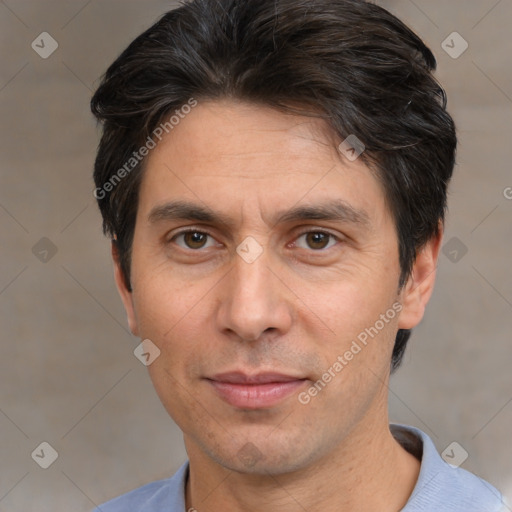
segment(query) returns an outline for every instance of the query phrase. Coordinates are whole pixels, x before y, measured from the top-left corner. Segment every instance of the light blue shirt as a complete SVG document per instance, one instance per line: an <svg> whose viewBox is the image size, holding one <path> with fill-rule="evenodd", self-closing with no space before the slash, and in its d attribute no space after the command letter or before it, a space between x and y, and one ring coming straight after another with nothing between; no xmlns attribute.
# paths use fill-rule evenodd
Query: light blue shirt
<svg viewBox="0 0 512 512"><path fill-rule="evenodd" d="M484 480L461 468L454 467L445 462L438 453L431 439L421 430L411 427L399 425L390 425L395 438L401 443L403 447L421 460L420 474L412 494L402 512L504 512L508 509L500 492ZM185 506L185 485L188 473L188 461L177 472L173 477L148 484L99 506L94 512L187 512Z"/></svg>

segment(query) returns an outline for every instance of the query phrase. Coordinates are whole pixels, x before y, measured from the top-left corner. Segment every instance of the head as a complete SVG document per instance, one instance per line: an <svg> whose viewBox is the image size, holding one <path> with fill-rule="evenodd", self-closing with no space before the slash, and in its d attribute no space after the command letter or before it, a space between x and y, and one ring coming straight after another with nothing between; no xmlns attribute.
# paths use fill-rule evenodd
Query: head
<svg viewBox="0 0 512 512"><path fill-rule="evenodd" d="M105 232L112 238L117 283L126 308L132 332L157 344L162 354L149 368L162 402L186 434L214 458L237 467L223 434L201 407L213 398L237 439L258 439L262 454L270 444L268 430L281 413L293 411L295 436L287 434L287 443L294 443L310 427L311 410L324 425L337 403L349 404L347 415L339 419L304 451L304 461L346 433L371 412L383 411L385 379L399 365L412 328L419 323L432 290L446 207L446 191L454 166L456 140L454 124L446 109L445 93L432 75L436 59L422 41L396 17L374 4L357 0L194 0L167 14L130 44L108 70L92 100L92 112L104 125L93 174ZM217 375L239 369L270 372L278 370L304 380L295 391L307 405L287 400L271 408L240 408L221 399L211 379ZM272 467L291 467L284 448L271 463ZM346 151L347 141L357 141L358 158ZM177 233L183 227L194 228L193 233ZM196 420L210 436L202 436ZM353 353L341 362L336 356Z"/></svg>

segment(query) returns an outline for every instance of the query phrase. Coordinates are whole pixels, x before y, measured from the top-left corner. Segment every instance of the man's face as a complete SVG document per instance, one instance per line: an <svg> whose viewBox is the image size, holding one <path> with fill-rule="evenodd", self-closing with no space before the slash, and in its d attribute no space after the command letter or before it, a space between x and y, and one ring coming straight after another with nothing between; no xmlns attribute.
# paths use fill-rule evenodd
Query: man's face
<svg viewBox="0 0 512 512"><path fill-rule="evenodd" d="M280 473L306 467L387 419L387 381L394 338L406 312L390 314L396 301L403 299L398 290L400 272L396 231L380 184L360 159L352 162L341 157L322 120L288 115L261 106L224 101L199 103L150 153L142 182L133 245L131 272L132 294L120 285L133 333L156 344L162 353L148 368L157 393L170 415L183 430L188 451L201 451L223 466L239 471ZM179 201L208 211L213 218L178 218L172 204ZM336 204L340 215L311 218L304 209L330 210ZM283 217L287 212L299 209L299 215ZM362 333L367 332L366 346L360 342Z"/></svg>

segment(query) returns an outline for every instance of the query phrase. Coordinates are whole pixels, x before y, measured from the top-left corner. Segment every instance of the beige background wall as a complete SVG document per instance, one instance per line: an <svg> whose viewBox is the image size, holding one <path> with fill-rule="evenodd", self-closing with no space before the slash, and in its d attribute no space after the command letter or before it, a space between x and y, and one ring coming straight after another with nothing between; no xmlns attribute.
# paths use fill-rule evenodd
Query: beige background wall
<svg viewBox="0 0 512 512"><path fill-rule="evenodd" d="M121 304L114 289L108 242L101 235L99 215L93 200L91 171L98 134L88 107L91 93L108 64L134 37L175 4L166 1L72 0L0 0L0 149L0 337L0 512L88 511L98 503L149 481L171 475L186 458L179 431L159 404L143 365L132 355L138 340L129 334ZM512 2L506 0L389 0L381 2L414 28L435 51L439 64L439 77L448 92L450 109L458 125L460 140L458 166L451 190L446 242L456 236L440 259L437 288L425 319L414 334L401 371L391 381L390 408L393 421L416 425L429 433L440 451L456 440L470 453L462 466L493 482L512 498L512 378L511 374L512 292L512 184L511 161L512 80L511 53ZM462 55L454 60L440 47L443 40L455 30L470 44ZM33 40L45 30L59 43L55 52L45 60L30 47ZM47 470L39 467L30 455L43 442L49 442L59 456ZM46 38L45 51L52 47Z"/></svg>

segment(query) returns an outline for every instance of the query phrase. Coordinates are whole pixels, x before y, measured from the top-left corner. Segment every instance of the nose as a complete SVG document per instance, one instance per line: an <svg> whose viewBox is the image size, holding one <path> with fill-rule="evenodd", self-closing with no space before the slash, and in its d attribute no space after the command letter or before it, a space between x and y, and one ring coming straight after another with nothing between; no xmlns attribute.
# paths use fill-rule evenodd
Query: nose
<svg viewBox="0 0 512 512"><path fill-rule="evenodd" d="M220 303L218 311L218 324L223 333L234 333L241 341L256 341L266 332L278 332L282 334L290 329L292 321L291 303L288 298L292 295L280 278L277 269L273 269L265 251L254 261L250 264L237 254L234 258L233 267L224 278L220 288Z"/></svg>

